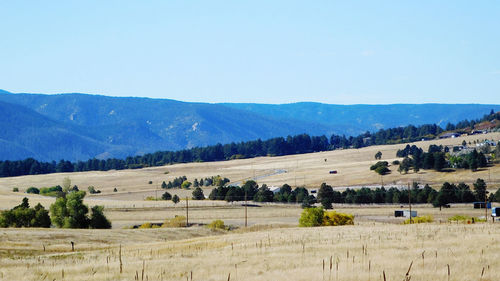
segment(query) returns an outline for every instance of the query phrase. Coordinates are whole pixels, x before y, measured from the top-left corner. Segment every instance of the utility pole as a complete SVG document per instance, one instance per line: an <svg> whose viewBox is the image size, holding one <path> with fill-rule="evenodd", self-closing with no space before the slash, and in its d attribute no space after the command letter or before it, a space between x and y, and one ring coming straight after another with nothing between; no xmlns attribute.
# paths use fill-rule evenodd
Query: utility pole
<svg viewBox="0 0 500 281"><path fill-rule="evenodd" d="M186 199L186 227L190 226L189 225L189 222L188 217L189 219L189 215L188 208L189 210L188 202L188 198L187 195L185 201Z"/></svg>
<svg viewBox="0 0 500 281"><path fill-rule="evenodd" d="M487 199L486 190L485 192L485 219L486 223L488 221L488 217L487 216L488 212L487 209L488 211L487 204Z"/></svg>
<svg viewBox="0 0 500 281"><path fill-rule="evenodd" d="M408 188L409 202L409 206L410 220L410 224L412 224L412 218L411 203L411 192L410 185L408 182Z"/></svg>
<svg viewBox="0 0 500 281"><path fill-rule="evenodd" d="M245 201L245 227L247 227L247 192L245 189L245 199L244 197Z"/></svg>

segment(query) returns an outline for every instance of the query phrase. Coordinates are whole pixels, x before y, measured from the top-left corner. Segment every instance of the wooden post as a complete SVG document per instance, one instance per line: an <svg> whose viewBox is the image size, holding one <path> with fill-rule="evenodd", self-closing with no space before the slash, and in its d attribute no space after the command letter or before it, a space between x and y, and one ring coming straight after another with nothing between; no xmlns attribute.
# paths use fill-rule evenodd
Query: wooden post
<svg viewBox="0 0 500 281"><path fill-rule="evenodd" d="M74 250L74 243L72 240L71 243L72 253Z"/></svg>
<svg viewBox="0 0 500 281"><path fill-rule="evenodd" d="M245 227L247 227L247 192L245 189L245 199L244 197L245 201Z"/></svg>
<svg viewBox="0 0 500 281"><path fill-rule="evenodd" d="M412 223L412 217L411 202L411 192L410 185L408 182L408 186L409 202L409 207L410 219L409 223L410 222L411 225Z"/></svg>
<svg viewBox="0 0 500 281"><path fill-rule="evenodd" d="M188 198L186 195L186 227L190 226L189 225L189 221L188 219L189 217L189 213L188 208L189 210L188 202Z"/></svg>
<svg viewBox="0 0 500 281"><path fill-rule="evenodd" d="M487 218L488 211L486 210L488 210L487 206L488 208L487 203L487 199L486 190L485 192L485 222L489 221L488 220L488 216Z"/></svg>

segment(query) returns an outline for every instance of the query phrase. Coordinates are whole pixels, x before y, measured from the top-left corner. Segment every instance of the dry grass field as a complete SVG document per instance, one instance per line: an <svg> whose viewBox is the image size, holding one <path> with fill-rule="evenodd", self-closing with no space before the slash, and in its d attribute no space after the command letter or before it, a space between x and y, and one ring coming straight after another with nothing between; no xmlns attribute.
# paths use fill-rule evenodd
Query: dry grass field
<svg viewBox="0 0 500 281"><path fill-rule="evenodd" d="M89 205L105 205L105 215L114 223L112 230L22 229L0 229L0 280L252 280L385 280L403 280L500 280L500 223L450 224L447 219L453 215L484 216L484 210L475 210L466 204L454 204L452 208L439 210L428 205L416 205L412 207L421 215L432 215L436 221L430 224L402 225L403 219L394 217L394 209L401 209L400 205L334 205L335 210L355 215L355 226L307 228L297 228L302 209L297 205L266 203L248 207L248 228L243 227L245 210L241 202L199 201L189 200L189 221L195 225L188 228L131 229L131 226L150 222L159 223L179 215L186 215L186 201L182 200L177 205L170 201L144 201L147 196L160 196L164 192L159 185L176 177L186 175L189 179L220 175L236 182L255 177L259 184L317 187L323 182L339 188L381 184L381 178L368 168L375 162L374 155L379 149L383 154L383 160L391 161L395 159L396 151L406 145L390 145L281 157L266 157L219 162L180 164L136 170L55 174L0 179L0 210L16 206L25 195L33 205L39 202L48 207L55 198L23 193L30 186L42 187L60 184L66 176L83 190L92 185L101 190L102 194L86 196L85 203ZM490 189L495 191L500 185L500 168L498 165L478 172L460 171L453 173L440 173L429 171L401 175L391 166L392 173L383 178L385 184L404 184L415 180L439 187L443 181L472 183L478 177L485 179ZM429 144L459 145L463 139L470 141L487 139L500 140L500 133L415 143L426 150ZM212 231L202 225L220 219L237 229L229 231ZM183 198L191 196L191 190L171 189L171 193ZM328 170L338 170L338 175L329 175ZM21 192L12 192L12 187L18 187ZM75 251L71 251L71 242L75 242ZM205 188L205 195L209 193L211 188ZM287 173L275 173L284 169Z"/></svg>
<svg viewBox="0 0 500 281"><path fill-rule="evenodd" d="M157 203L144 203L144 197L157 195L161 196L162 191L160 187L162 181L169 181L177 177L185 175L191 181L196 178L209 177L217 175L229 178L233 183L256 177L259 184L266 184L270 186L279 186L285 183L295 186L306 186L310 188L316 188L324 182L336 187L372 185L389 184L404 184L414 181L431 184L438 188L444 181L473 183L478 177L486 180L490 189L495 190L500 186L500 165L475 172L468 170L461 170L451 173L441 173L429 170L423 170L418 173L411 172L403 176L397 170L397 166L391 166L391 174L382 177L369 170L370 166L375 163L374 156L377 151L381 151L383 160L391 161L396 159L396 150L403 148L406 144L394 145L374 146L358 149L352 149L277 157L264 157L216 162L179 164L135 170L129 170L98 172L65 173L7 178L0 178L0 208L5 208L11 206L25 195L12 193L12 187L18 187L22 192L31 186L40 187L62 184L64 178L69 177L73 183L85 190L90 184L103 192L98 195L88 195L88 200L96 199L101 204L107 205L128 204L132 201L137 201L135 205L144 205ZM500 133L484 134L448 139L419 142L413 143L427 151L429 144L446 145L460 145L463 140L470 141L487 139L496 141L500 140ZM182 198L190 195L190 191L180 190L172 190L173 194L177 194ZM337 170L338 174L334 175L327 173L331 170ZM43 203L45 199L34 196L33 200L39 200ZM277 170L285 170L285 173L276 173ZM113 193L113 188L117 188L118 192ZM208 195L210 188L204 192ZM17 200L11 200L16 197L20 198ZM147 184L150 180L154 184Z"/></svg>
<svg viewBox="0 0 500 281"><path fill-rule="evenodd" d="M4 229L0 231L0 280L221 280L411 280L433 280L499 280L500 224L442 224L398 225L362 222L353 226L308 228L253 228L229 233L213 232L201 227L180 229L112 230ZM70 241L75 241L75 252L71 251ZM120 274L120 244L122 270Z"/></svg>

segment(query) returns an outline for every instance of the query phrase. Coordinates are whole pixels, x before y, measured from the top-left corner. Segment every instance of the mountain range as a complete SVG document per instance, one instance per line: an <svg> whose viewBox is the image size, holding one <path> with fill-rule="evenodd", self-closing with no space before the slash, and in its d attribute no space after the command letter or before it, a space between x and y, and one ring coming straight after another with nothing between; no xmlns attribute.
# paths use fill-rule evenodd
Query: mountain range
<svg viewBox="0 0 500 281"><path fill-rule="evenodd" d="M176 150L219 143L226 143L268 138L306 133L312 135L329 135L334 134L357 135L363 132L408 125L435 124L444 126L447 122L454 123L462 120L479 118L493 110L499 111L500 105L468 104L402 104L380 105L339 105L305 102L279 105L230 103L217 104L184 102L174 100L131 97L114 97L74 93L54 95L15 93L0 90L0 160L17 160L29 157L45 161L64 159L73 161L94 158L120 158L163 150Z"/></svg>

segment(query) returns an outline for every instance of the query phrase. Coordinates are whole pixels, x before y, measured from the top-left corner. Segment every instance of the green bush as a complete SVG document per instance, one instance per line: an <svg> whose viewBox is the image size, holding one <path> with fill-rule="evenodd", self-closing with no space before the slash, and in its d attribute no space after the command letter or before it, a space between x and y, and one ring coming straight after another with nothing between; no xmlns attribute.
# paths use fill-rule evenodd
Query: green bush
<svg viewBox="0 0 500 281"><path fill-rule="evenodd" d="M46 196L58 197L62 195L63 191L62 187L58 185L57 186L49 187L44 187L40 188L40 194Z"/></svg>
<svg viewBox="0 0 500 281"><path fill-rule="evenodd" d="M14 187L12 191L15 192L19 192L19 188L15 187Z"/></svg>
<svg viewBox="0 0 500 281"><path fill-rule="evenodd" d="M26 191L26 193L33 194L39 194L40 192L40 190L38 188L34 187L29 187Z"/></svg>
<svg viewBox="0 0 500 281"><path fill-rule="evenodd" d="M323 208L305 208L302 212L301 216L299 220L299 226L302 227L310 227L321 226L323 222L324 212Z"/></svg>
<svg viewBox="0 0 500 281"><path fill-rule="evenodd" d="M428 215L424 216L420 216L412 218L412 223L420 224L421 223L430 223L434 221L433 217L431 215ZM408 219L404 221L404 224L410 224L410 219Z"/></svg>

